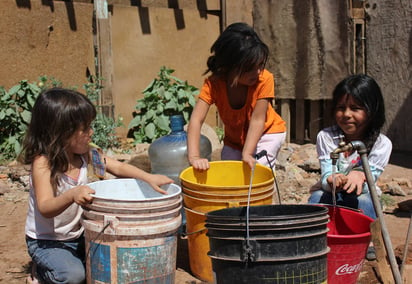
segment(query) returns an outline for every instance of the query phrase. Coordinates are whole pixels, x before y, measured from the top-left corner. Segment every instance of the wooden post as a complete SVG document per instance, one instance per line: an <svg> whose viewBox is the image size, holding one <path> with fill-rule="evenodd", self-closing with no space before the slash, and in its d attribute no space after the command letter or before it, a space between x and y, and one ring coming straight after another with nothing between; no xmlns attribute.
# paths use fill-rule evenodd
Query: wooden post
<svg viewBox="0 0 412 284"><path fill-rule="evenodd" d="M283 119L286 123L287 130L286 137L286 143L290 143L290 139L291 123L290 104L290 100L286 99L281 99L280 102L280 114Z"/></svg>
<svg viewBox="0 0 412 284"><path fill-rule="evenodd" d="M108 11L108 7L107 0L94 0L94 6L96 21L96 35L95 39L96 57L96 73L97 77L103 79L102 84L104 87L101 91L98 104L102 107L102 112L106 115L113 118L114 116L114 108L112 92L112 88L113 74L111 42L111 28L110 17Z"/></svg>
<svg viewBox="0 0 412 284"><path fill-rule="evenodd" d="M354 0L350 0L350 16L352 20L352 72L355 74L360 72L365 74L366 70L366 64L365 55L366 51L365 46L365 14L364 1Z"/></svg>
<svg viewBox="0 0 412 284"><path fill-rule="evenodd" d="M295 118L296 118L295 122L296 142L296 143L301 144L303 144L305 139L304 140L305 132L305 99L296 98L296 105L295 110L296 108Z"/></svg>
<svg viewBox="0 0 412 284"><path fill-rule="evenodd" d="M321 116L320 107L320 101L317 100L315 101L310 100L310 113L309 130L308 137L311 143L316 143L316 138L319 131L321 127L321 123L323 119Z"/></svg>

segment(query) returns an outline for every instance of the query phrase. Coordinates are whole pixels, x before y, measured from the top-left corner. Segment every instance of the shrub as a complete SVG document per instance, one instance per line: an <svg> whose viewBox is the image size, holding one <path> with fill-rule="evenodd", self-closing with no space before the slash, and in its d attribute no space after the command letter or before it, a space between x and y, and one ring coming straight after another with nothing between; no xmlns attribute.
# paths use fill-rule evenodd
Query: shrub
<svg viewBox="0 0 412 284"><path fill-rule="evenodd" d="M0 160L8 160L16 157L21 149L21 141L26 131L31 118L31 110L38 95L41 91L41 88L36 84L30 83L26 80L22 80L16 85L10 88L8 92L2 87L0 87L0 94L1 98L0 103Z"/></svg>
<svg viewBox="0 0 412 284"><path fill-rule="evenodd" d="M190 85L185 81L179 79L171 75L174 71L163 66L158 74L158 78L155 78L145 89L142 93L144 97L137 101L136 110L133 114L133 118L128 126L129 132L128 137L134 138L135 143L151 143L156 139L170 133L169 117L172 115L182 114L187 124L196 102L195 97L199 90L195 87Z"/></svg>
<svg viewBox="0 0 412 284"><path fill-rule="evenodd" d="M7 91L0 85L0 161L15 159L21 150L21 144L31 119L31 113L34 103L38 96L44 89L52 87L62 87L62 83L53 77L41 76L38 82L29 83L28 80L22 80L16 85L12 87ZM100 91L103 87L100 83L101 79L91 76L83 87L88 97L96 106L98 114L92 125L94 132L92 139L96 144L105 149L119 146L119 142L115 132L116 128L123 125L121 116L116 120L105 115L99 111L100 107L96 105Z"/></svg>

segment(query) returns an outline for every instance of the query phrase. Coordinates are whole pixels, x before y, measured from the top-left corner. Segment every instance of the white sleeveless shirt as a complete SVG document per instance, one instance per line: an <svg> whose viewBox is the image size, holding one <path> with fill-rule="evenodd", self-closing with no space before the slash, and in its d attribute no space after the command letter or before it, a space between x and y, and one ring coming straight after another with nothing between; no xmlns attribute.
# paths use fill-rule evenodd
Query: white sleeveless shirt
<svg viewBox="0 0 412 284"><path fill-rule="evenodd" d="M58 240L62 241L73 240L81 236L84 230L81 225L80 220L83 210L81 206L75 203L66 208L62 213L55 217L51 218L46 218L42 216L38 210L35 199L35 195L31 175L30 177L30 186L28 210L25 228L25 232L27 236L34 239L51 240ZM65 175L64 174L60 181L60 185L57 189L57 196L76 186L88 184L87 169L87 164L83 156L81 156L82 164L77 180Z"/></svg>

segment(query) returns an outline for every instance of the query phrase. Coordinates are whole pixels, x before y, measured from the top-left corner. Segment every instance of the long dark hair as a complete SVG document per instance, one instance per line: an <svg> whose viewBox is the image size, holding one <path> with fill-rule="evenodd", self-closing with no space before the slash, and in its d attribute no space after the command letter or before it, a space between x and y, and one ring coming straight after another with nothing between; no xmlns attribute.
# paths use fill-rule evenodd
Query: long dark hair
<svg viewBox="0 0 412 284"><path fill-rule="evenodd" d="M51 172L51 183L54 189L59 185L59 179L63 173L68 170L69 160L66 150L69 139L78 129L85 129L89 127L96 116L96 109L89 99L84 95L76 91L62 88L52 88L42 92L37 99L32 110L32 117L23 144L23 149L18 160L26 164L31 164L38 155L45 155L48 159Z"/></svg>
<svg viewBox="0 0 412 284"><path fill-rule="evenodd" d="M356 74L348 77L341 81L335 88L333 92L333 118L336 111L336 107L341 97L347 94L351 95L359 104L365 107L368 117L368 127L366 128L366 132L364 136L364 142L369 153L376 141L385 122L385 109L383 97L379 86L375 80L369 76L364 74Z"/></svg>
<svg viewBox="0 0 412 284"><path fill-rule="evenodd" d="M226 77L229 73L233 71L236 79L245 72L246 72L261 64L265 65L266 64L269 52L267 45L262 41L252 27L251 27L245 23L233 23L227 27L214 43L210 50L212 54L207 61L207 69L204 74L211 72L215 75L222 77Z"/></svg>

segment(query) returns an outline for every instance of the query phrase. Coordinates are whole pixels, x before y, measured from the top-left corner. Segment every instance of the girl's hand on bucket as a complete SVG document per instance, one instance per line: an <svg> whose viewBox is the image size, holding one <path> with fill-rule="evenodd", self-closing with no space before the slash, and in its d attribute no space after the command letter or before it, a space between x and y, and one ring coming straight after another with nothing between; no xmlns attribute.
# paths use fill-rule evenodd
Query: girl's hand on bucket
<svg viewBox="0 0 412 284"><path fill-rule="evenodd" d="M90 195L95 193L95 190L94 190L88 186L84 185L80 186L78 186L74 188L73 189L73 202L75 202L75 203L83 206L91 203L93 199L94 198Z"/></svg>
<svg viewBox="0 0 412 284"><path fill-rule="evenodd" d="M243 155L242 160L249 165L250 169L254 169L252 168L254 167L256 163L256 159L251 155Z"/></svg>
<svg viewBox="0 0 412 284"><path fill-rule="evenodd" d="M195 169L199 171L205 171L209 169L210 167L209 162L207 159L198 157L191 157L190 159L189 157L189 162L192 166Z"/></svg>
<svg viewBox="0 0 412 284"><path fill-rule="evenodd" d="M168 177L164 175L156 174L151 174L149 178L148 178L146 182L151 185L152 188L156 191L162 194L167 194L167 192L161 188L159 187L162 185L173 183L173 180Z"/></svg>

